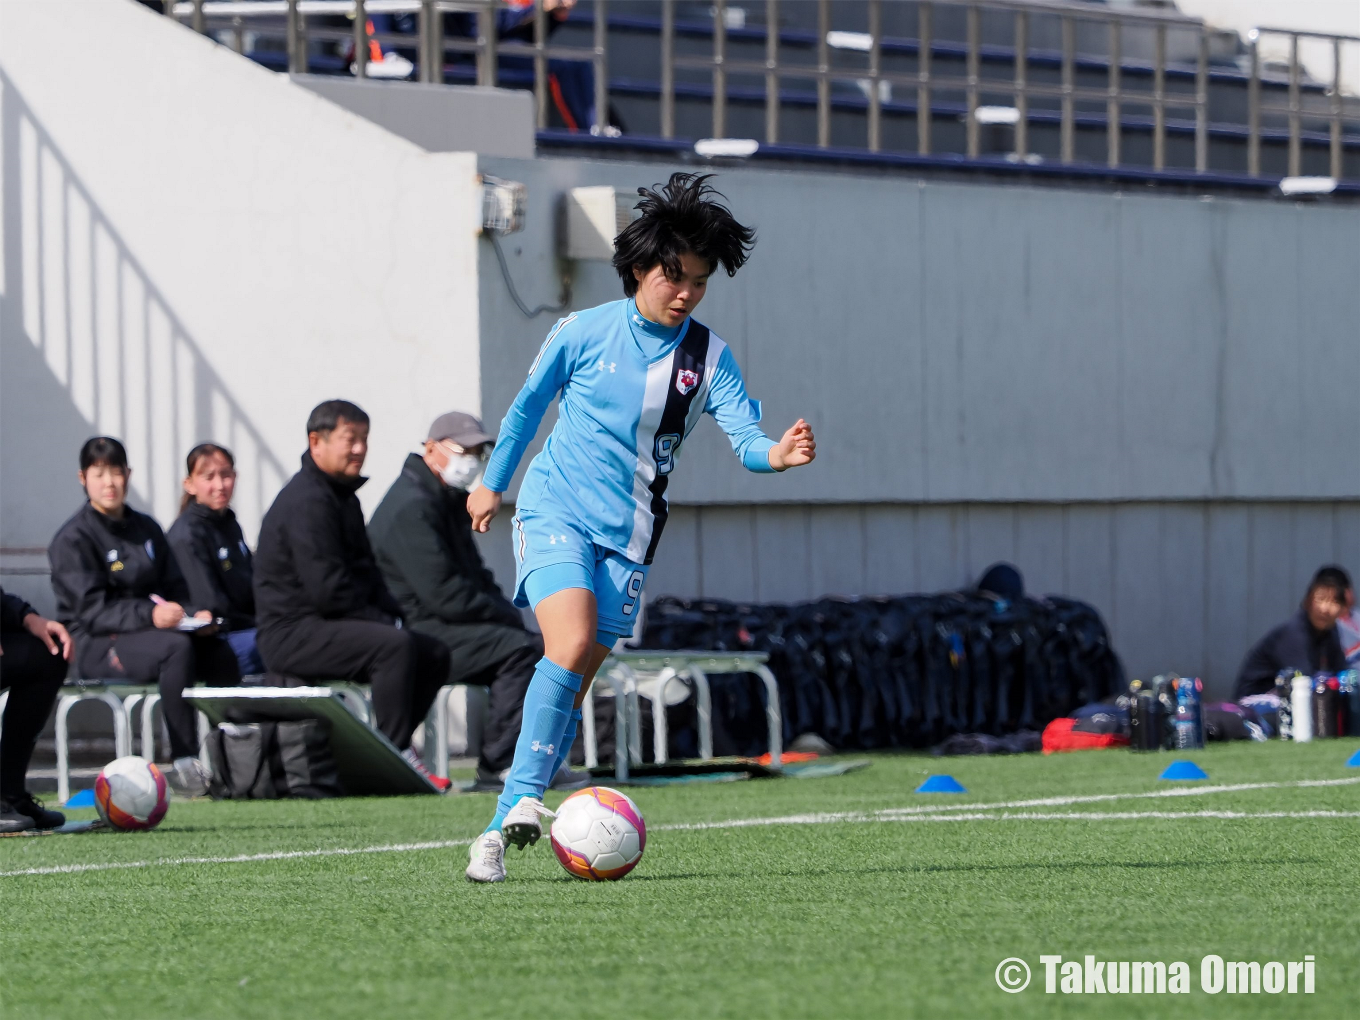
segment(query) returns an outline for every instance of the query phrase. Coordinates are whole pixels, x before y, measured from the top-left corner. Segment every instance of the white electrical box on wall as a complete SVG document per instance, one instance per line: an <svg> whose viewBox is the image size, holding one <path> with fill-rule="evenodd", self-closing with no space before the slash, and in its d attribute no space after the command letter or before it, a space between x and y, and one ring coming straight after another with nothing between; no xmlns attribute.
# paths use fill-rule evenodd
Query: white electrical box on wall
<svg viewBox="0 0 1360 1020"><path fill-rule="evenodd" d="M611 186L591 186L572 189L566 196L564 254L566 258L584 260L611 260L614 253L614 239L625 227L640 215L633 207L638 201L636 194L620 191Z"/></svg>

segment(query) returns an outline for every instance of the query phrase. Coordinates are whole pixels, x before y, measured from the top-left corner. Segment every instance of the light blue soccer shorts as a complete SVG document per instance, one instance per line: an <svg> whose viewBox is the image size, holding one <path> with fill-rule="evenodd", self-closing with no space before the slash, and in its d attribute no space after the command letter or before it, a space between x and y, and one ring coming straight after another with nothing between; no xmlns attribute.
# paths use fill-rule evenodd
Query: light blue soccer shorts
<svg viewBox="0 0 1360 1020"><path fill-rule="evenodd" d="M616 551L596 544L582 526L569 514L521 510L516 513L512 525L517 574L514 604L520 607L535 607L544 598L568 588L584 588L594 592L597 602L597 642L612 647L618 637L631 635L641 606L641 596L649 567L632 561Z"/></svg>

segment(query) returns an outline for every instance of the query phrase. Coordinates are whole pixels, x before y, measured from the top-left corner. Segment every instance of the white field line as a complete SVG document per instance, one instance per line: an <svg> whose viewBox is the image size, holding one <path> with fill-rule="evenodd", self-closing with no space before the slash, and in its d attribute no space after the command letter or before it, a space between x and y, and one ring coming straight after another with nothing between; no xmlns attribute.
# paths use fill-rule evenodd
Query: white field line
<svg viewBox="0 0 1360 1020"><path fill-rule="evenodd" d="M698 823L682 823L650 827L648 831L686 831L715 830L780 825L811 825L841 823L882 823L984 821L1113 821L1155 819L1258 819L1295 818L1360 819L1360 811L1336 811L1332 810L1255 812L1202 810L1181 812L1151 811L1127 812L1014 812L1010 811L937 813L907 815L891 811L864 813L824 813Z"/></svg>
<svg viewBox="0 0 1360 1020"><path fill-rule="evenodd" d="M468 846L473 839L452 840L380 845L360 848L332 848L213 857L185 857L135 861L75 864L30 868L0 873L0 878L34 875L65 874L99 871L199 864L223 864L369 854L394 853Z"/></svg>
<svg viewBox="0 0 1360 1020"><path fill-rule="evenodd" d="M916 821L959 821L1136 820L1141 819L1360 818L1360 812L1329 811L1261 812L1204 811L1192 812L1017 812L1016 808L1057 806L1118 800L1193 796L1264 789L1324 787L1360 784L1360 776L1339 779L1221 785L1195 788L1177 788L1141 793L1071 796L976 804L958 804L884 809L872 812L820 813L649 826L650 831L692 831L786 825ZM86 863L38 867L0 872L0 878L200 864L224 864L366 854L395 853L468 846L472 839L460 839L351 848L333 848L214 857L186 857L120 862Z"/></svg>
<svg viewBox="0 0 1360 1020"><path fill-rule="evenodd" d="M1184 797L1267 789L1360 785L1360 776L1337 779L1214 785L1201 787L1180 787L1147 792L1094 795L1076 795L986 803L937 804L885 809L869 812L818 813L770 818L691 823L652 827L656 830L672 829L678 831L712 828L735 828L775 824L826 824L832 822L888 821L926 819L960 813L972 820L980 818L979 812L1003 811L1032 807L1052 807L1135 799ZM1208 817L1184 812L1183 817ZM1271 817L1265 814L1253 814L1252 817Z"/></svg>
<svg viewBox="0 0 1360 1020"><path fill-rule="evenodd" d="M971 803L947 804L887 809L898 815L931 814L952 811L970 811L1032 807L1047 807L1137 799L1189 797L1264 789L1346 786L1360 784L1360 775L1338 779L1230 784L1196 787L1178 787L1139 793L1122 793L1098 795L1073 795L980 804Z"/></svg>

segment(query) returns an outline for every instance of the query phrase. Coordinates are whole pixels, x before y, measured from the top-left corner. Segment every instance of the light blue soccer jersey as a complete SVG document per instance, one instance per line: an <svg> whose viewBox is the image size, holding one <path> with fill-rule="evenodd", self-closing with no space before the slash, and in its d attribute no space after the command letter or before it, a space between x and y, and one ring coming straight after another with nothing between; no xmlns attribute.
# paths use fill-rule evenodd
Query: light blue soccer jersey
<svg viewBox="0 0 1360 1020"><path fill-rule="evenodd" d="M501 423L497 444L485 472L484 483L490 490L503 493L552 400L561 392L559 420L526 474L516 505L522 513L565 511L582 524L598 545L616 551L636 563L650 564L667 517L666 486L682 445L703 412L711 414L728 435L735 452L750 471L771 472L767 453L774 444L759 428L760 404L748 397L740 371L726 343L692 318L671 329L641 317L633 300L625 299L571 314L554 325L531 368L528 379Z"/></svg>

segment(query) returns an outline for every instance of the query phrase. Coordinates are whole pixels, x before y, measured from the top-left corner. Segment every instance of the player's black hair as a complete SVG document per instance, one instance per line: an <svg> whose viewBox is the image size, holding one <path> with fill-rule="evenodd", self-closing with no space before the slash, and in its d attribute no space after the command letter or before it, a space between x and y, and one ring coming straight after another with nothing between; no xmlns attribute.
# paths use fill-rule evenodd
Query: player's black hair
<svg viewBox="0 0 1360 1020"><path fill-rule="evenodd" d="M308 434L315 432L324 438L334 430L342 419L355 425L370 425L370 419L366 412L350 401L340 399L326 400L315 407L309 416L306 428Z"/></svg>
<svg viewBox="0 0 1360 1020"><path fill-rule="evenodd" d="M680 256L688 251L707 261L714 271L720 264L730 277L746 262L755 239L755 231L737 221L726 207L713 197L723 197L706 183L714 175L678 172L671 175L668 183L655 189L639 188L641 217L628 225L615 239L615 252L612 262L622 281L625 293L629 298L636 294L638 283L633 274L634 266L645 271L660 263L669 279L677 280L682 272Z"/></svg>
<svg viewBox="0 0 1360 1020"><path fill-rule="evenodd" d="M1336 600L1344 605L1346 591L1350 586L1349 577L1343 569L1333 566L1326 566L1318 570L1310 582L1307 591L1301 604L1306 609L1313 599L1315 592L1321 589L1330 591Z"/></svg>
<svg viewBox="0 0 1360 1020"><path fill-rule="evenodd" d="M125 447L117 438L98 436L87 440L80 450L79 460L81 473L96 465L127 469L128 461Z"/></svg>
<svg viewBox="0 0 1360 1020"><path fill-rule="evenodd" d="M1310 585L1310 591L1317 587L1330 587L1337 591L1339 596L1344 596L1344 592L1352 587L1351 578L1344 568L1337 565L1329 565L1321 568L1317 571Z"/></svg>

